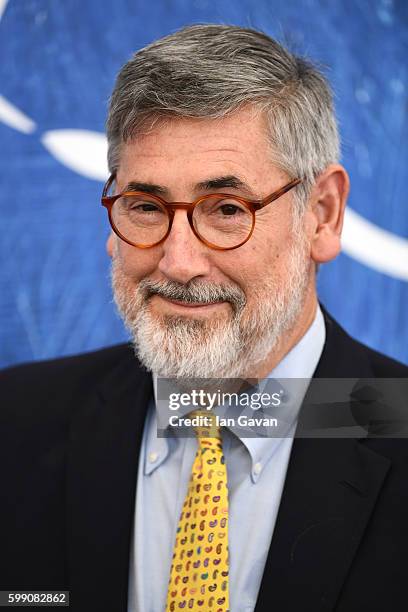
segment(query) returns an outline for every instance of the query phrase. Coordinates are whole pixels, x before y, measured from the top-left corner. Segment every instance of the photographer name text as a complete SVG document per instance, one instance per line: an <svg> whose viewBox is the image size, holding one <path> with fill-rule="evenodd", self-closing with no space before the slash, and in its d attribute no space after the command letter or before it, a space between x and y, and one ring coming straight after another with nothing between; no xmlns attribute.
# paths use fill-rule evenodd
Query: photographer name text
<svg viewBox="0 0 408 612"><path fill-rule="evenodd" d="M278 422L276 418L262 417L251 417L247 415L240 415L237 417L222 417L218 415L214 415L215 419L215 424L212 419L212 418L206 415L203 415L191 417L181 417L177 415L173 415L169 417L169 424L174 427L204 427L211 428L212 426L223 427L221 426L230 427L255 427L259 426L266 427L278 427Z"/></svg>

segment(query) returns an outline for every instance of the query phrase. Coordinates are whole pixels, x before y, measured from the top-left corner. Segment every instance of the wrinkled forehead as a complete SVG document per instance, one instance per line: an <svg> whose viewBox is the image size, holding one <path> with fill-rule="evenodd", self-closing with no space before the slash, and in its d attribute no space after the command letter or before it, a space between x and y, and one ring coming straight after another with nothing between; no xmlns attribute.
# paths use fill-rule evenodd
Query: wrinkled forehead
<svg viewBox="0 0 408 612"><path fill-rule="evenodd" d="M286 175L274 163L265 117L258 113L254 113L252 108L247 108L223 118L214 119L192 118L178 118L162 119L157 123L150 123L121 145L117 176L119 184L124 187L124 182L131 180L149 181L166 180L183 180L190 183L199 183L211 176L236 176L243 183L252 183L256 189L269 177L278 180Z"/></svg>

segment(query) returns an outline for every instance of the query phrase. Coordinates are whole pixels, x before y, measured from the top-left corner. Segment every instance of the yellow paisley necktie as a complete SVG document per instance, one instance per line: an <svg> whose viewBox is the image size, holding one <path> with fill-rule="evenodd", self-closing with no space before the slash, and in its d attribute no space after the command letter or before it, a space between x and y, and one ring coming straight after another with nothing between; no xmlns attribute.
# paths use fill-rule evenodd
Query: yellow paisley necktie
<svg viewBox="0 0 408 612"><path fill-rule="evenodd" d="M178 524L171 568L167 599L166 612L175 612L181 610L228 612L229 608L228 567L228 497L226 465L222 449L221 429L215 425L215 415L198 411L190 414L200 423L194 428L198 442L198 447L191 474L187 493Z"/></svg>

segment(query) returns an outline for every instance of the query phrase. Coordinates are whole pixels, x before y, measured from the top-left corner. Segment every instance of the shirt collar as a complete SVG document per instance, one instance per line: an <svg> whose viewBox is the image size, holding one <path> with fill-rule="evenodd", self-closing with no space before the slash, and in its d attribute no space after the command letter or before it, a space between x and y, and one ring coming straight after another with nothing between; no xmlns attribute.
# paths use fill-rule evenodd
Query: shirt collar
<svg viewBox="0 0 408 612"><path fill-rule="evenodd" d="M157 425L156 404L155 400L151 399L152 404L148 410L146 426L145 430L147 435L145 448L144 467L144 474L149 475L162 464L170 453L170 446L171 438L157 437Z"/></svg>
<svg viewBox="0 0 408 612"><path fill-rule="evenodd" d="M311 378L316 368L324 346L326 333L323 315L318 304L313 322L300 340L265 378L281 380L293 378L298 379L296 387L296 396L292 408L295 414L294 422L286 436L290 438L294 434L296 422L296 416L299 410ZM151 409L148 416L147 430L150 434L147 440L144 467L145 474L150 474L161 465L171 451L172 438L157 437L157 419L156 410ZM265 467L281 443L283 438L274 437L256 438L252 437L246 438L240 437L241 441L247 449L251 458L251 479L255 483L259 480ZM157 404L157 376L153 375L154 403L155 408Z"/></svg>

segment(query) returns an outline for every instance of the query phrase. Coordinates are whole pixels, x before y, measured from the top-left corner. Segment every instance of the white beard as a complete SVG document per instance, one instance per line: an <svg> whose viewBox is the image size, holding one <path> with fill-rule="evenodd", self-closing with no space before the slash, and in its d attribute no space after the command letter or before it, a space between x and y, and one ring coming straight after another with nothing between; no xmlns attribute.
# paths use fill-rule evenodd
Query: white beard
<svg viewBox="0 0 408 612"><path fill-rule="evenodd" d="M112 258L112 284L116 306L132 336L136 354L145 367L160 377L171 378L236 378L253 376L254 367L265 360L278 344L284 334L292 328L302 310L309 281L311 264L306 252L305 236L299 232L295 232L291 249L289 253L284 284L270 276L264 279L261 285L251 292L251 310L249 310L245 294L238 285L222 285L194 280L185 285L171 281L155 282L145 278L137 285L123 273L117 255ZM229 302L232 308L231 316L205 320L182 316L153 314L149 307L150 295L157 293L172 299L208 303L216 300Z"/></svg>

